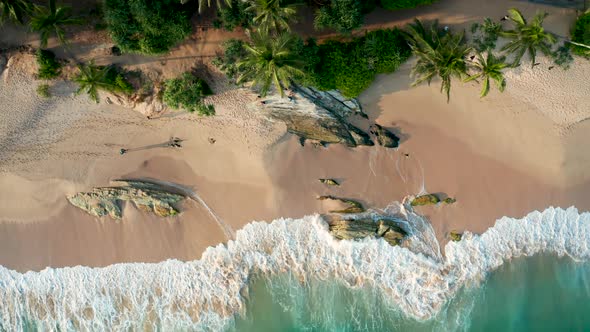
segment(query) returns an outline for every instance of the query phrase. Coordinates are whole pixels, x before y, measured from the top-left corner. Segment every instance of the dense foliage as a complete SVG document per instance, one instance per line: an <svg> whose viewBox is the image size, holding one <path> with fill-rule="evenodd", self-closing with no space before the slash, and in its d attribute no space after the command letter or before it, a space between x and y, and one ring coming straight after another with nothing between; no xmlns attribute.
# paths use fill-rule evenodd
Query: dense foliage
<svg viewBox="0 0 590 332"><path fill-rule="evenodd" d="M413 8L422 5L430 4L436 1L437 0L381 0L381 4L383 8L391 10L403 9L408 8Z"/></svg>
<svg viewBox="0 0 590 332"><path fill-rule="evenodd" d="M134 91L133 86L125 79L123 70L114 66L96 66L92 61L88 64L81 64L78 66L79 70L79 74L73 80L80 85L77 94L83 93L87 93L91 99L97 103L99 102L99 97L98 92L101 90L117 93L130 94Z"/></svg>
<svg viewBox="0 0 590 332"><path fill-rule="evenodd" d="M234 39L229 39L223 43L224 52L222 56L218 57L213 60L213 64L223 71L230 80L236 81L239 75L239 70L236 64L247 55L244 45L244 43L242 40Z"/></svg>
<svg viewBox="0 0 590 332"><path fill-rule="evenodd" d="M36 60L39 67L38 74L38 78L43 79L51 79L56 77L60 75L62 65L57 61L54 53L48 50L38 49L36 53Z"/></svg>
<svg viewBox="0 0 590 332"><path fill-rule="evenodd" d="M590 46L590 11L578 17L576 22L572 31L572 41L576 43ZM575 54L589 58L590 58L590 48L579 45L572 44L572 52Z"/></svg>
<svg viewBox="0 0 590 332"><path fill-rule="evenodd" d="M346 97L356 97L371 84L376 74L394 72L410 55L410 49L401 31L397 29L371 31L361 38L356 38L349 42L329 41L318 46L309 41L302 51L307 54L302 55L308 63L308 70L312 85L324 90L339 89Z"/></svg>
<svg viewBox="0 0 590 332"><path fill-rule="evenodd" d="M231 6L221 6L217 12L219 21L221 26L225 29L229 31L233 31L237 27L241 27L246 28L250 27L254 18L254 13L247 11L248 3L241 0L231 0Z"/></svg>
<svg viewBox="0 0 590 332"><path fill-rule="evenodd" d="M212 91L205 81L195 76L189 72L185 72L179 78L170 79L165 81L164 86L163 101L169 106L175 109L183 108L190 112L196 112L200 115L214 115L215 113L214 108L210 105L206 105L202 102L205 97L212 94Z"/></svg>
<svg viewBox="0 0 590 332"><path fill-rule="evenodd" d="M320 29L331 28L340 32L346 33L358 28L362 25L363 21L362 4L360 0L332 0L329 4L324 6L317 10L314 22L316 29Z"/></svg>
<svg viewBox="0 0 590 332"><path fill-rule="evenodd" d="M279 33L282 31L290 31L289 23L295 20L295 17L297 12L294 5L283 5L280 0L249 0L250 4L246 11L254 13L253 23L255 24L257 29L266 34L273 33Z"/></svg>
<svg viewBox="0 0 590 332"><path fill-rule="evenodd" d="M0 25L7 20L11 20L14 22L22 24L24 21L25 16L29 15L33 11L33 6L29 0L0 0Z"/></svg>
<svg viewBox="0 0 590 332"><path fill-rule="evenodd" d="M65 34L65 26L79 24L82 22L80 19L72 17L71 11L71 7L63 6L56 6L55 0L49 0L49 8L37 6L31 18L30 25L31 30L40 33L40 47L47 47L49 37L53 34L57 37L60 42L64 44L66 43Z"/></svg>
<svg viewBox="0 0 590 332"><path fill-rule="evenodd" d="M181 4L178 0L105 0L104 18L112 38L122 51L150 54L157 54L164 53L191 34L190 15L190 6Z"/></svg>
<svg viewBox="0 0 590 332"><path fill-rule="evenodd" d="M471 27L472 39L473 47L479 52L490 51L496 49L496 44L502 30L502 26L499 22L495 22L490 18L485 18L483 23L474 23Z"/></svg>

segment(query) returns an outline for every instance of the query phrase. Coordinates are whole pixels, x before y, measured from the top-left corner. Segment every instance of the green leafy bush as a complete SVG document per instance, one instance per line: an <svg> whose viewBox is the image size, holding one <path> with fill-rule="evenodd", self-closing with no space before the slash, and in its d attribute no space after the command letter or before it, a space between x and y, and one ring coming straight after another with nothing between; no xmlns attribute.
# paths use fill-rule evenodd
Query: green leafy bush
<svg viewBox="0 0 590 332"><path fill-rule="evenodd" d="M167 52L174 46L186 38L191 32L191 26L189 21L191 4L183 5L177 0L104 0L104 18L113 41L119 46L122 51L150 54L159 54Z"/></svg>
<svg viewBox="0 0 590 332"><path fill-rule="evenodd" d="M477 51L482 52L496 49L496 44L502 30L502 24L495 22L490 18L485 18L483 23L474 23L471 27L473 48L474 47Z"/></svg>
<svg viewBox="0 0 590 332"><path fill-rule="evenodd" d="M413 8L422 5L430 4L436 1L437 0L381 0L381 4L383 8L391 10L403 9L408 8Z"/></svg>
<svg viewBox="0 0 590 332"><path fill-rule="evenodd" d="M360 0L332 0L329 4L324 6L317 10L314 22L315 29L320 29L331 28L341 32L346 33L358 28L363 24L363 6Z"/></svg>
<svg viewBox="0 0 590 332"><path fill-rule="evenodd" d="M308 63L307 71L310 73L312 85L323 90L339 89L346 97L356 97L372 83L376 74L393 72L410 56L411 52L409 47L405 40L401 31L397 29L386 29L373 31L360 38L356 38L349 42L330 41L318 46L313 43L308 42L304 48L305 59Z"/></svg>
<svg viewBox="0 0 590 332"><path fill-rule="evenodd" d="M590 11L578 17L576 22L572 31L572 41L578 43L586 45L590 45ZM590 49L582 46L571 44L572 52L575 54L589 58L590 58Z"/></svg>
<svg viewBox="0 0 590 332"><path fill-rule="evenodd" d="M246 10L249 4L246 2L239 0L232 0L231 6L223 6L218 10L218 14L220 25L225 29L229 31L233 31L237 27L241 27L246 28L250 27L252 21L254 17L254 13Z"/></svg>
<svg viewBox="0 0 590 332"><path fill-rule="evenodd" d="M48 50L38 49L36 53L36 60L39 66L38 75L39 79L52 79L56 77L61 73L61 69L62 65L57 61L54 53Z"/></svg>
<svg viewBox="0 0 590 332"><path fill-rule="evenodd" d="M115 93L119 92L128 95L132 94L135 90L131 83L124 76L125 72L120 68L114 66L110 66L106 72L105 79L106 83L111 87L110 91Z"/></svg>
<svg viewBox="0 0 590 332"><path fill-rule="evenodd" d="M49 91L49 85L47 84L40 84L37 88L37 94L41 97L46 98L50 98L51 96L50 92Z"/></svg>
<svg viewBox="0 0 590 332"><path fill-rule="evenodd" d="M237 63L247 55L246 51L244 47L244 43L242 40L234 39L229 39L223 43L224 52L223 56L218 57L213 60L213 64L225 73L227 77L234 81L236 80L239 73L239 71L237 67Z"/></svg>
<svg viewBox="0 0 590 332"><path fill-rule="evenodd" d="M212 91L205 81L195 76L189 72L185 72L179 77L165 81L164 86L163 101L169 106L175 109L183 108L190 112L196 112L200 115L205 115L207 116L215 114L215 112L212 105L204 105L202 101L204 97L213 94Z"/></svg>

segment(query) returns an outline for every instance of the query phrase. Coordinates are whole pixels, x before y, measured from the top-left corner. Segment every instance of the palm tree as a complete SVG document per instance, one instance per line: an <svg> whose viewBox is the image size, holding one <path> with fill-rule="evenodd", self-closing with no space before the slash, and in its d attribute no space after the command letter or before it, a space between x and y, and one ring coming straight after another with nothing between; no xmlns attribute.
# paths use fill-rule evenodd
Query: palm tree
<svg viewBox="0 0 590 332"><path fill-rule="evenodd" d="M199 14L202 13L203 10L205 6L210 7L211 7L211 0L198 0L198 10ZM231 4L232 0L225 0L226 5L230 6L231 8ZM217 6L219 9L221 6L221 0L216 0ZM191 0L180 0L181 4L184 4L190 1Z"/></svg>
<svg viewBox="0 0 590 332"><path fill-rule="evenodd" d="M8 19L21 24L24 22L24 17L32 12L33 6L29 0L0 0L0 24Z"/></svg>
<svg viewBox="0 0 590 332"><path fill-rule="evenodd" d="M502 70L508 66L504 56L496 57L492 52L488 52L485 58L479 51L476 56L478 61L473 63L473 67L477 73L468 77L465 82L482 79L483 83L482 89L479 97L485 97L488 93L490 89L490 79L496 82L496 84L500 92L504 91L506 85L506 81L503 75Z"/></svg>
<svg viewBox="0 0 590 332"><path fill-rule="evenodd" d="M41 7L37 7L33 16L31 19L30 25L32 30L40 33L40 46L44 49L47 45L49 36L54 33L62 44L66 44L64 26L83 23L80 19L72 18L71 15L71 7L56 7L55 0L49 0L49 8Z"/></svg>
<svg viewBox="0 0 590 332"><path fill-rule="evenodd" d="M289 22L294 20L297 11L293 5L282 7L280 5L280 0L250 0L252 1L250 5L246 10L255 14L253 21L263 33L267 34L273 30L277 33L283 30L290 31Z"/></svg>
<svg viewBox="0 0 590 332"><path fill-rule="evenodd" d="M78 94L87 93L91 99L97 103L99 103L99 99L98 90L112 91L114 88L113 84L107 79L111 67L103 67L94 65L93 60L88 64L79 64L78 67L80 72L74 79L75 82L79 84L79 88L76 93Z"/></svg>
<svg viewBox="0 0 590 332"><path fill-rule="evenodd" d="M247 54L244 59L238 62L238 69L241 73L237 80L238 84L246 82L251 82L254 87L259 87L261 96L265 96L273 84L283 98L284 94L284 89L290 85L292 79L298 77L303 76L303 71L298 68L303 68L303 63L292 50L294 39L290 34L284 33L272 38L263 32L250 33L251 43L244 45Z"/></svg>
<svg viewBox="0 0 590 332"><path fill-rule="evenodd" d="M441 91L446 93L448 102L450 98L451 80L453 77L462 78L467 75L467 66L466 57L472 49L465 44L463 34L456 34L440 29L436 21L428 28L423 25L417 18L414 23L409 25L409 44L414 54L418 59L412 70L411 74L415 79L411 86L416 86L424 82L430 84L433 78L437 75L441 80Z"/></svg>
<svg viewBox="0 0 590 332"><path fill-rule="evenodd" d="M512 40L502 48L502 51L506 51L515 55L513 66L519 65L523 56L527 51L531 57L531 63L534 68L537 51L540 51L547 56L552 56L552 47L556 42L556 37L551 33L546 31L543 27L543 22L548 13L538 12L529 24L517 9L511 9L508 11L510 19L516 27L512 30L501 31L501 35Z"/></svg>

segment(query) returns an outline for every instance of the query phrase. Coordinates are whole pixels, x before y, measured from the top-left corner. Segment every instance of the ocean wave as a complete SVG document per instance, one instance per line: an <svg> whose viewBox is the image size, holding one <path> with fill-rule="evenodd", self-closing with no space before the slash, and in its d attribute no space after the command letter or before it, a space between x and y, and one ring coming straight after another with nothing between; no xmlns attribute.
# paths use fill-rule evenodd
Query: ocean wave
<svg viewBox="0 0 590 332"><path fill-rule="evenodd" d="M432 318L465 285L477 285L491 271L513 257L543 252L570 256L575 259L586 260L590 257L590 213L579 213L574 207L567 209L549 208L542 212L533 212L521 219L503 218L480 236L466 233L461 241L447 244L444 257L436 257L400 247L391 247L384 240L338 241L332 238L323 219L318 215L295 219L278 219L271 223L253 222L237 232L235 240L206 250L201 260L189 262L171 260L156 264L118 264L103 268L76 267L55 269L48 268L39 272L19 273L0 267L0 330L24 330L32 328L70 330L223 330L232 322L236 314L244 313L250 277L288 272L305 282L309 277L327 281L336 279L348 287L374 286L405 314L419 320ZM404 214L407 220L422 219L407 206L396 212Z"/></svg>

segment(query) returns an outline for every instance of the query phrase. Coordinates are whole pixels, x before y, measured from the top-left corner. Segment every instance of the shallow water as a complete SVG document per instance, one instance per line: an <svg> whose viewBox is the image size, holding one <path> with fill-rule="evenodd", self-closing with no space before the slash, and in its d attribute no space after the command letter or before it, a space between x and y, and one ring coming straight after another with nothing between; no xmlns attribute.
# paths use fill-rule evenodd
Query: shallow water
<svg viewBox="0 0 590 332"><path fill-rule="evenodd" d="M322 281L314 280L303 284L291 275L285 274L268 279L259 278L252 284L246 306L246 314L239 318L230 330L243 332L266 331L540 331L584 331L590 329L590 316L587 311L590 306L590 263L581 263L565 257L545 256L535 256L526 258L517 258L491 273L481 286L464 289L457 294L436 317L427 321L418 321L405 316L395 305L390 303L374 287L364 287L360 289L351 289L333 281Z"/></svg>

